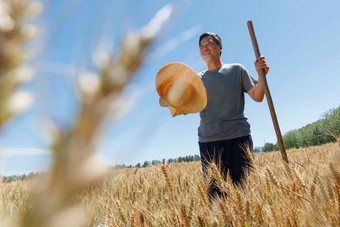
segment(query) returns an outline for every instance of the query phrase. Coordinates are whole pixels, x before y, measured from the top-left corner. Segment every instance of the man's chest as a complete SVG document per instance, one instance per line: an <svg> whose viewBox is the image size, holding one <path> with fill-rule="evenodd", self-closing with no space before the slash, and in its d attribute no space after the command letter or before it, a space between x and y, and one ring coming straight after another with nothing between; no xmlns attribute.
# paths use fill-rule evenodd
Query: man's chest
<svg viewBox="0 0 340 227"><path fill-rule="evenodd" d="M204 79L203 82L206 89L207 95L209 97L227 97L233 95L239 90L240 90L240 82L236 75L215 75L217 76L212 76Z"/></svg>

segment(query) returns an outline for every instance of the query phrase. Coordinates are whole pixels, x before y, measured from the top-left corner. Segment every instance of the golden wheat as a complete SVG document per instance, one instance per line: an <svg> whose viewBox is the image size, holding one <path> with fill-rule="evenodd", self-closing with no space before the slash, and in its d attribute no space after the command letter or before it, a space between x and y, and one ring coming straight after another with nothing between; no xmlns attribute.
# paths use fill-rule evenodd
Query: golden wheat
<svg viewBox="0 0 340 227"><path fill-rule="evenodd" d="M168 172L164 164L163 166L162 164L161 169L163 173L167 183L171 191L175 190L174 189L172 181L169 176Z"/></svg>
<svg viewBox="0 0 340 227"><path fill-rule="evenodd" d="M73 204L82 204L90 214L87 222L92 226L246 226L338 226L340 219L340 210L339 205L340 199L339 186L329 163L339 151L338 144L334 143L316 147L305 148L288 153L290 159L300 162L292 167L293 173L293 178L288 176L281 161L276 159L281 155L277 152L256 154L255 167L250 173L242 187L236 187L227 183L222 177L221 182L232 191L232 196L208 201L203 176L200 162L184 163L172 163L165 166L153 166L137 169L112 169L99 183L88 188L73 199ZM29 187L34 182L29 181L25 182L15 182L8 184L0 183L0 217L8 223L14 223L17 216L30 207L32 197ZM173 186L173 191L169 188Z"/></svg>

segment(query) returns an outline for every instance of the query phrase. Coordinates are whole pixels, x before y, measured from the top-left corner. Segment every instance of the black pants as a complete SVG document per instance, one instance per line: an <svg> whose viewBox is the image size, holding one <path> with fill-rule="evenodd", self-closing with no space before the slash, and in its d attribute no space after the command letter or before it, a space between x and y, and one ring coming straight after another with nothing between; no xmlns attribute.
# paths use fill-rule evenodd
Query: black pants
<svg viewBox="0 0 340 227"><path fill-rule="evenodd" d="M252 156L253 154L253 143L252 139L250 135L246 136L232 139L219 141L209 142L199 142L200 152L202 165L203 175L206 181L209 165L212 162L216 164L220 168L222 176L226 178L228 171L231 177L233 183L237 185L241 183L248 168L250 163L249 158L245 150L246 145L249 149ZM209 191L209 195L214 198L215 194L221 196L221 192L217 186L213 178Z"/></svg>

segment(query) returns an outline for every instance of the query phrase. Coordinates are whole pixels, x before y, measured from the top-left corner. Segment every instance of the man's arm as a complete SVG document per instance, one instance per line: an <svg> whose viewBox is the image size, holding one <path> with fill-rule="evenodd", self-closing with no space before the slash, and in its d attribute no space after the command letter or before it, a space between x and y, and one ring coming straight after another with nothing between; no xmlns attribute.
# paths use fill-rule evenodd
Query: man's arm
<svg viewBox="0 0 340 227"><path fill-rule="evenodd" d="M264 89L262 84L262 80L260 76L259 75L259 79L257 85L249 89L248 93L251 98L255 101L258 102L262 102L262 101L264 97ZM269 69L269 67L266 61L264 56L261 56L254 62L257 73L260 75L260 70L263 69L264 69L265 73L265 75L268 73Z"/></svg>

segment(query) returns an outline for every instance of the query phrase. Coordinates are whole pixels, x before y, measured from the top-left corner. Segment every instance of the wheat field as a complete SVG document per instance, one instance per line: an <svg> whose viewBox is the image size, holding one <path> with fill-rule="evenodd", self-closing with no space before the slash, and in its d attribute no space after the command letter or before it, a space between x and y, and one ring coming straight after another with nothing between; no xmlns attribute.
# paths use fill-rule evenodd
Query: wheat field
<svg viewBox="0 0 340 227"><path fill-rule="evenodd" d="M146 57L161 30L170 18L174 8L167 5L156 13L154 18L137 32L130 32L125 35L120 50L101 63L96 72L77 76L77 88L81 97L79 115L73 127L67 132L51 122L46 127L51 139L51 148L55 163L46 174L34 180L8 183L0 183L0 226L48 227L93 226L340 226L339 192L340 182L340 171L339 142L316 147L293 150L288 153L290 164L291 174L287 173L278 152L256 154L253 169L242 187L235 188L229 181L222 178L213 164L210 173L211 177L218 179L217 183L221 190L227 193L227 197L210 201L207 197L208 184L203 181L201 166L200 162L184 163L174 163L135 169L111 169L108 173L103 160L99 159L96 152L100 138L107 128L101 126L115 124L118 120L125 103L120 101L119 95L129 83ZM0 132L6 122L20 114L33 103L31 91L23 92L18 88L35 77L28 63L34 56L26 45L40 30L38 26L28 26L29 20L36 17L43 8L41 4L27 0L1 1L3 17L6 21L0 24L0 36L2 48L0 48L0 101L3 106L0 110ZM115 119L108 124L104 119Z"/></svg>
<svg viewBox="0 0 340 227"><path fill-rule="evenodd" d="M340 226L339 190L340 182L339 160L340 146L339 142L320 146L288 151L292 175L287 174L278 152L256 154L253 169L242 187L235 187L221 177L219 186L228 193L227 198L209 201L206 193L208 185L203 180L200 162L182 163L172 163L168 165L149 166L145 168L112 170L98 183L82 191L69 201L73 207L82 208L80 212L73 213L72 218L84 218L83 226ZM3 226L19 222L31 207L34 202L32 198L31 189L38 186L35 180L14 182L6 184L2 183L0 191L0 215Z"/></svg>

